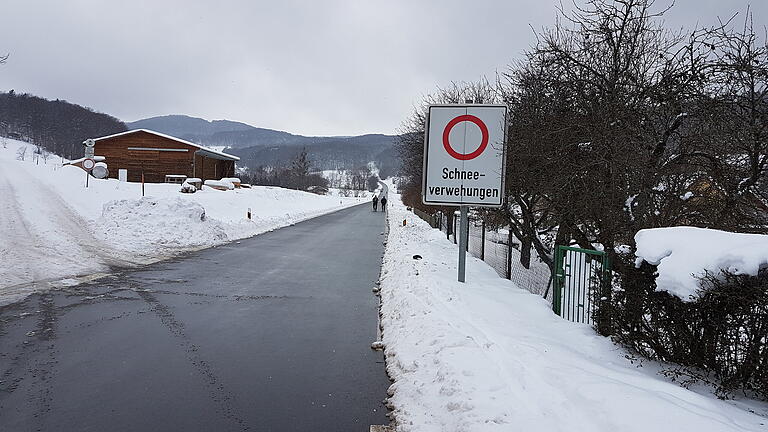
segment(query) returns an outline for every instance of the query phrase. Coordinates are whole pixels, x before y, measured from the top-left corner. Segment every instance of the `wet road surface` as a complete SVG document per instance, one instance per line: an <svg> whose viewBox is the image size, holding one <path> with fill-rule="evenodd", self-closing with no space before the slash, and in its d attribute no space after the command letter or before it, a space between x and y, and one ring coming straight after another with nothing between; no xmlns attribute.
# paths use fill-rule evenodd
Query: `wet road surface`
<svg viewBox="0 0 768 432"><path fill-rule="evenodd" d="M368 348L376 338L377 300L370 291L378 277L383 249L384 214L370 212L370 205L361 205L248 239L102 279L64 290L32 295L22 302L0 308L0 431L238 431L367 431L370 424L387 424L383 403L388 383L381 354Z"/></svg>

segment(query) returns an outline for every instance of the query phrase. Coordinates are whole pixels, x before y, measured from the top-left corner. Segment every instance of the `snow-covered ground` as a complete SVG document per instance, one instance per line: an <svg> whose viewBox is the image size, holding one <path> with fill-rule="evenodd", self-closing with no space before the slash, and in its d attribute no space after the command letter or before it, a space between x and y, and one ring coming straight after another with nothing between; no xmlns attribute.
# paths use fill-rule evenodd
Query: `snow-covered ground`
<svg viewBox="0 0 768 432"><path fill-rule="evenodd" d="M328 188L328 196L345 197L352 197L363 198L368 199L372 197L372 193L366 190L355 190L335 188Z"/></svg>
<svg viewBox="0 0 768 432"><path fill-rule="evenodd" d="M658 374L661 365L645 361L641 367L627 359L625 351L594 332L591 327L566 321L554 315L547 301L499 277L493 269L478 259L467 256L467 283L456 282L457 248L439 232L405 209L397 196L391 193L388 236L381 285L383 338L388 372L395 381L390 390L395 418L401 431L611 431L768 431L768 406L754 401L719 401L704 388L697 392L680 387Z"/></svg>
<svg viewBox="0 0 768 432"><path fill-rule="evenodd" d="M268 231L341 208L367 202L367 198L332 197L273 187L259 187L222 191L206 188L193 194L179 194L180 185L164 184L145 184L145 198L141 198L141 184L89 178L89 188L85 188L86 173L77 167L61 166L61 159L55 156L36 164L31 155L33 146L7 138L5 148L0 144L0 274L0 304L14 300L42 287L41 282L51 282L55 287L58 279L108 271L111 266L147 263L184 251L208 247ZM28 147L26 161L17 160L17 150L24 145ZM252 220L246 219L248 208L252 210Z"/></svg>
<svg viewBox="0 0 768 432"><path fill-rule="evenodd" d="M640 230L635 236L637 248L636 255L639 259L658 266L657 290L666 291L686 301L696 298L699 287L699 277L704 276L705 271L717 276L721 270L727 270L735 274L757 275L760 269L768 265L768 235L736 233L693 227L681 226Z"/></svg>

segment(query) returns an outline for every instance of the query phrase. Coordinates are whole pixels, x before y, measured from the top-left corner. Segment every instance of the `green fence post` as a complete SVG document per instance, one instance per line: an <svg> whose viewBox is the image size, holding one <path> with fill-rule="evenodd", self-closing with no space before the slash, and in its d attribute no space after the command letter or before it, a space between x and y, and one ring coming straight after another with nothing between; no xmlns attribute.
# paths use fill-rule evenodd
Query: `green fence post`
<svg viewBox="0 0 768 432"><path fill-rule="evenodd" d="M553 273L553 310L557 315L561 316L561 282L564 277L563 271L562 250L560 246L555 246L555 265Z"/></svg>

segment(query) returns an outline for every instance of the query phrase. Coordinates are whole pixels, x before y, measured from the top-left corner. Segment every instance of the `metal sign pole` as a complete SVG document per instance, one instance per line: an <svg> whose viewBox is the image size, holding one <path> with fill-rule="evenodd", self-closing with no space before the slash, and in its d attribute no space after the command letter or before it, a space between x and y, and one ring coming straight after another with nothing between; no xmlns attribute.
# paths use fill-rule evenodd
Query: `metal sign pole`
<svg viewBox="0 0 768 432"><path fill-rule="evenodd" d="M462 205L460 208L460 235L459 250L458 273L458 282L465 282L466 255L468 242L468 206Z"/></svg>

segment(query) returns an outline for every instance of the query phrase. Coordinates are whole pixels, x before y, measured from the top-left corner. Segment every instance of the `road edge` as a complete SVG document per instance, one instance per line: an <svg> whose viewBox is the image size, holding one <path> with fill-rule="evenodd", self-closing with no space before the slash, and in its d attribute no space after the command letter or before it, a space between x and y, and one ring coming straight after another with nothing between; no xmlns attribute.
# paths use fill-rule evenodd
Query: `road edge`
<svg viewBox="0 0 768 432"><path fill-rule="evenodd" d="M107 269L103 271L97 271L90 273L72 274L48 278L6 286L0 288L0 308L22 302L31 295L57 290L78 285L85 282L90 282L126 271L139 270L147 266L175 259L183 259L186 255L235 243L302 223L320 217L329 215L368 203L366 200L352 205L335 208L295 220L291 223L256 233L250 236L230 239L220 244L176 250L160 256L144 259L140 256L136 256L134 261L124 260L124 265L107 264ZM74 285L66 283L73 280L78 281Z"/></svg>
<svg viewBox="0 0 768 432"><path fill-rule="evenodd" d="M376 343L380 343L383 339L383 335L384 329L382 323L382 299L380 293L380 288L384 263L384 258L388 244L390 231L389 210L385 208L385 226L383 234L384 238L382 242L385 250L382 253L381 264L378 278L373 289L374 294L377 298L377 332ZM387 397L382 401L388 411L386 415L390 422L388 425L370 425L370 432L395 432L397 429L397 423L392 411L392 406L388 398L392 395L394 380L389 374L388 361L386 351L382 350L383 352L385 372L391 384L387 390Z"/></svg>

